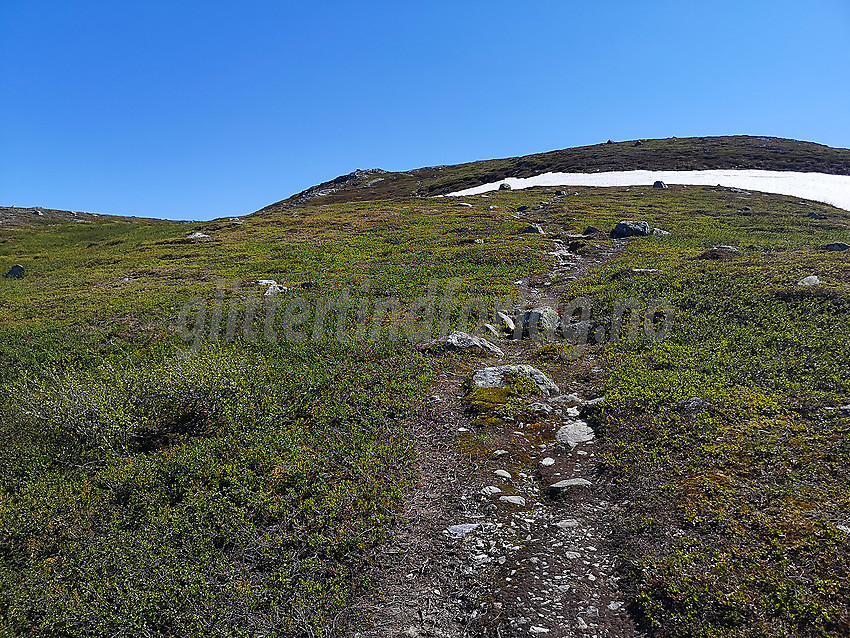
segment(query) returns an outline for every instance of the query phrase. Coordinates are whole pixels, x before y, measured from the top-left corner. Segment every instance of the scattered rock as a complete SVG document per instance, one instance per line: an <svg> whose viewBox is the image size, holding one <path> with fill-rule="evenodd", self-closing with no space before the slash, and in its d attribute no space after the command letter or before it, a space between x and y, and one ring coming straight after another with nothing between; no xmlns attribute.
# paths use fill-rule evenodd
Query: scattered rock
<svg viewBox="0 0 850 638"><path fill-rule="evenodd" d="M447 529L449 535L455 538L462 538L471 532L480 527L481 523L467 523L463 524L459 524L451 526Z"/></svg>
<svg viewBox="0 0 850 638"><path fill-rule="evenodd" d="M653 187L655 189L665 189L669 188L667 184L666 184L662 181L659 180L654 182Z"/></svg>
<svg viewBox="0 0 850 638"><path fill-rule="evenodd" d="M547 234L540 224L532 223L523 230L523 233L537 234L542 235Z"/></svg>
<svg viewBox="0 0 850 638"><path fill-rule="evenodd" d="M318 284L315 282L311 280L307 280L307 281L301 283L300 286L302 289L309 290L318 288Z"/></svg>
<svg viewBox="0 0 850 638"><path fill-rule="evenodd" d="M642 142L638 140L639 141L635 141L635 142L633 145L633 147L638 147L642 146Z"/></svg>
<svg viewBox="0 0 850 638"><path fill-rule="evenodd" d="M482 337L472 335L459 331L455 331L445 336L420 346L421 350L427 351L440 349L455 350L477 351L483 354L494 354L500 357L504 357L504 352L496 346Z"/></svg>
<svg viewBox="0 0 850 638"><path fill-rule="evenodd" d="M601 230L595 226L589 226L580 234L585 235L598 235L606 233L604 230Z"/></svg>
<svg viewBox="0 0 850 638"><path fill-rule="evenodd" d="M458 202L454 204L457 207L461 207L472 208L473 206L472 204L464 202Z"/></svg>
<svg viewBox="0 0 850 638"><path fill-rule="evenodd" d="M481 491L481 493L487 496L493 496L502 492L500 488L496 486L485 486Z"/></svg>
<svg viewBox="0 0 850 638"><path fill-rule="evenodd" d="M265 292L263 296L266 297L273 297L279 294L288 290L288 288L280 285L276 283L272 283Z"/></svg>
<svg viewBox="0 0 850 638"><path fill-rule="evenodd" d="M520 365L506 365L486 368L478 370L474 373L472 380L477 387L502 387L506 386L505 377L509 375L521 375L530 378L546 397L559 392L558 386L548 377L535 367L525 364Z"/></svg>
<svg viewBox="0 0 850 638"><path fill-rule="evenodd" d="M500 502L517 506L522 507L526 506L526 501L523 497L519 496L500 496L499 498Z"/></svg>
<svg viewBox="0 0 850 638"><path fill-rule="evenodd" d="M621 238L637 236L649 236L652 231L647 222L641 221L625 220L617 223L615 227L610 234L612 238Z"/></svg>
<svg viewBox="0 0 850 638"><path fill-rule="evenodd" d="M826 219L826 217L815 212L809 212L807 215L808 218L820 220Z"/></svg>
<svg viewBox="0 0 850 638"><path fill-rule="evenodd" d="M512 475L508 472L505 470L501 469L493 471L495 475L505 479L512 479Z"/></svg>
<svg viewBox="0 0 850 638"><path fill-rule="evenodd" d="M531 335L533 331L539 333L544 332L551 335L560 327L561 321L557 311L550 307L546 306L542 306L524 312L520 318L520 322L523 328L523 335Z"/></svg>
<svg viewBox="0 0 850 638"><path fill-rule="evenodd" d="M504 191L508 191L512 190L512 189L511 185L505 182L505 183L500 184L499 189L497 190Z"/></svg>
<svg viewBox="0 0 850 638"><path fill-rule="evenodd" d="M843 251L850 250L850 245L843 242L834 242L825 245L821 247L822 250L835 252L839 251Z"/></svg>
<svg viewBox="0 0 850 638"><path fill-rule="evenodd" d="M486 323L488 324L484 324L484 328L490 333L490 335L496 338L500 337L501 335L497 328L492 324Z"/></svg>
<svg viewBox="0 0 850 638"><path fill-rule="evenodd" d="M550 414L555 410L551 406L538 402L534 402L529 406L532 411L537 412L542 412L546 414Z"/></svg>
<svg viewBox="0 0 850 638"><path fill-rule="evenodd" d="M726 245L719 245L705 251L698 256L698 259L706 259L715 260L733 257L741 254L741 251L737 247Z"/></svg>
<svg viewBox="0 0 850 638"><path fill-rule="evenodd" d="M499 320L507 332L513 333L515 329L515 323L513 319L505 313L501 312L497 312L496 315L497 319Z"/></svg>
<svg viewBox="0 0 850 638"><path fill-rule="evenodd" d="M595 436L593 431L586 421L580 420L570 420L565 422L563 426L556 432L556 440L561 443L574 447L579 444L588 442L594 440Z"/></svg>
<svg viewBox="0 0 850 638"><path fill-rule="evenodd" d="M651 232L652 235L657 236L663 236L671 234L669 233L671 232L658 228L653 228Z"/></svg>
<svg viewBox="0 0 850 638"><path fill-rule="evenodd" d="M562 530L567 529L573 529L579 527L579 521L574 518L570 518L555 522L552 524Z"/></svg>
<svg viewBox="0 0 850 638"><path fill-rule="evenodd" d="M709 402L700 397L691 397L680 401L679 406L684 410L692 412L699 412L708 410L711 406Z"/></svg>
<svg viewBox="0 0 850 638"><path fill-rule="evenodd" d="M25 272L23 266L19 264L14 264L8 272L3 275L4 278L20 279L24 278Z"/></svg>
<svg viewBox="0 0 850 638"><path fill-rule="evenodd" d="M187 235L187 239L194 240L207 238L211 237L209 235L198 231L197 231Z"/></svg>
<svg viewBox="0 0 850 638"><path fill-rule="evenodd" d="M529 631L532 635L539 635L549 633L550 629L544 627L538 626L532 626Z"/></svg>
<svg viewBox="0 0 850 638"><path fill-rule="evenodd" d="M528 210L529 208L529 206L525 205L520 205L522 206L518 206L516 209L517 212L524 212Z"/></svg>
<svg viewBox="0 0 850 638"><path fill-rule="evenodd" d="M609 139L606 143L607 144L614 144L613 140Z"/></svg>
<svg viewBox="0 0 850 638"><path fill-rule="evenodd" d="M544 457L540 462L541 466L546 467L550 467L554 465L555 463L555 459L551 457Z"/></svg>
<svg viewBox="0 0 850 638"><path fill-rule="evenodd" d="M549 486L548 489L550 495L555 496L559 495L573 487L587 487L592 486L591 482L582 478L573 478L559 481Z"/></svg>
<svg viewBox="0 0 850 638"><path fill-rule="evenodd" d="M815 275L810 275L800 280L797 285L807 287L822 284L821 280Z"/></svg>
<svg viewBox="0 0 850 638"><path fill-rule="evenodd" d="M556 403L570 405L577 405L583 403L583 400L577 394L571 393L572 394L563 395L551 398L549 400L550 403Z"/></svg>

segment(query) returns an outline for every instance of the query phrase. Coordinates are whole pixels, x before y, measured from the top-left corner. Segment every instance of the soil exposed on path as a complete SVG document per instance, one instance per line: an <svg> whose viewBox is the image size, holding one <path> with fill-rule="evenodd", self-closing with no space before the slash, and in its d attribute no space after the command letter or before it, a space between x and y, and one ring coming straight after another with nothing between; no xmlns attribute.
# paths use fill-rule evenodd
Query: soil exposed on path
<svg viewBox="0 0 850 638"><path fill-rule="evenodd" d="M593 399L601 399L606 373L598 358L601 348L591 344L577 358L548 360L545 365L561 392L548 398L532 397L538 417L479 427L464 401L464 382L478 368L507 364L540 365L534 354L542 344L527 340L500 339L496 344L505 351L504 359L454 355L439 361L442 370L411 433L419 448L416 485L405 504L392 543L377 549L372 559L372 592L352 609L367 616L370 627L361 637L415 636L545 636L551 638L574 636L643 636L629 614L619 583L617 552L620 508L627 506L595 461L599 442L592 430ZM627 240L611 240L571 249L562 241L556 241L550 254L554 263L549 275L517 282L520 295L517 310L545 305L557 306L569 283L614 258L627 244ZM564 426L586 428L579 442L564 436ZM582 479L579 484L554 491L548 486L569 479Z"/></svg>

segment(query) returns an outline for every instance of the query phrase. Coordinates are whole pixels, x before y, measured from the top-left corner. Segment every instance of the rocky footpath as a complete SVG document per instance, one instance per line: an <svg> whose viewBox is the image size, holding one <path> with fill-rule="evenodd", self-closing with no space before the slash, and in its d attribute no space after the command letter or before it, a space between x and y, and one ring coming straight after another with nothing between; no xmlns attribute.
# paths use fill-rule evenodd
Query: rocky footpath
<svg viewBox="0 0 850 638"><path fill-rule="evenodd" d="M552 242L553 267L548 277L519 281L520 301L514 313L501 317L501 326L488 326L495 342L458 332L423 346L427 352L465 351L452 369L442 372L415 433L420 449L418 485L410 496L391 548L382 548L373 559L373 591L384 593L364 601L358 612L367 614L372 629L361 636L544 636L554 638L573 636L643 636L630 616L619 581L617 552L618 514L625 503L597 465L597 436L592 415L601 402L606 372L591 346L579 358L547 365L551 377L530 363L542 342L530 338L534 332L562 331L558 315L546 303L556 305L562 287L617 255L630 239L613 238L578 251L586 234ZM482 426L467 404L468 388L501 388L520 376L538 388L517 417Z"/></svg>

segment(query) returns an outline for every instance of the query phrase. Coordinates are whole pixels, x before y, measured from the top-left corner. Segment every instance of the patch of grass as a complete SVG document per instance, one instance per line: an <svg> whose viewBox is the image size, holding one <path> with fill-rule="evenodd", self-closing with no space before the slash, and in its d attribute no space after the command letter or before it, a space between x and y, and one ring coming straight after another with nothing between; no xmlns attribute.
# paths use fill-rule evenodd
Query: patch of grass
<svg viewBox="0 0 850 638"><path fill-rule="evenodd" d="M4 472L0 494L0 615L5 632L38 635L238 635L271 633L294 634L330 628L357 586L356 569L365 550L384 539L395 508L409 483L408 462L414 453L402 425L422 382L422 368L407 348L297 348L271 356L254 347L210 349L192 360L140 367L129 365L68 373L43 383L27 382L16 389L20 400L2 419L4 445L0 452Z"/></svg>
<svg viewBox="0 0 850 638"><path fill-rule="evenodd" d="M505 387L479 387L469 382L465 401L470 410L479 416L474 423L481 425L489 425L522 418L531 418L532 415L528 407L527 397L540 393L538 389L532 380L523 375L512 374L505 376Z"/></svg>

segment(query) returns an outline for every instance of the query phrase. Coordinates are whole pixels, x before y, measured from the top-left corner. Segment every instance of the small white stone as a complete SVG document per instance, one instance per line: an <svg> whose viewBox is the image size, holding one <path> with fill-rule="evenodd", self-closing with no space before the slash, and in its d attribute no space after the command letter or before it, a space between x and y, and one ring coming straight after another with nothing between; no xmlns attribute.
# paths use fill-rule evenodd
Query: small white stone
<svg viewBox="0 0 850 638"><path fill-rule="evenodd" d="M495 486L489 486L482 488L481 493L488 496L492 496L501 493L502 491L499 487Z"/></svg>
<svg viewBox="0 0 850 638"><path fill-rule="evenodd" d="M540 464L544 467L549 467L555 464L555 459L551 457L546 457L541 460Z"/></svg>
<svg viewBox="0 0 850 638"><path fill-rule="evenodd" d="M501 469L494 471L494 474L502 478L508 479L512 479L512 475L508 472L505 470Z"/></svg>

